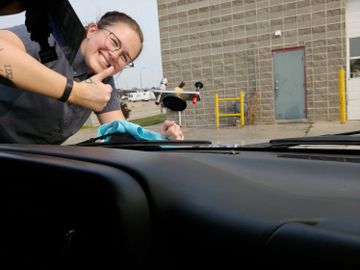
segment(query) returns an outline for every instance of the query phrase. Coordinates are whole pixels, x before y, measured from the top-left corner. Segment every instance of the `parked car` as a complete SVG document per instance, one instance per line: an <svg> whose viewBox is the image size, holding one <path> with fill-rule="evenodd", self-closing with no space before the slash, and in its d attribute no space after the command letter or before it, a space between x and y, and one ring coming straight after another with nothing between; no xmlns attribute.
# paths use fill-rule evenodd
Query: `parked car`
<svg viewBox="0 0 360 270"><path fill-rule="evenodd" d="M153 92L149 91L138 91L140 92L129 93L127 94L128 98L128 100L132 102L141 101L146 101L155 100L155 96Z"/></svg>

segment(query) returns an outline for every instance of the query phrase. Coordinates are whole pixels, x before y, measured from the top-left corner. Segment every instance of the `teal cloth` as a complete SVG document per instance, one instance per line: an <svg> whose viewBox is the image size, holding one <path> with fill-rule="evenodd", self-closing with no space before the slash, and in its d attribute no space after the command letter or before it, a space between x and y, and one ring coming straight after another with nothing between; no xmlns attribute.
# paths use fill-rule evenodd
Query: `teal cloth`
<svg viewBox="0 0 360 270"><path fill-rule="evenodd" d="M101 125L97 130L97 137L113 133L127 133L129 134L136 139L139 140L155 141L168 140L166 137L156 132L148 130L144 128L137 124L129 122L125 120L115 120L115 121ZM111 139L109 137L105 139L105 142L107 142Z"/></svg>

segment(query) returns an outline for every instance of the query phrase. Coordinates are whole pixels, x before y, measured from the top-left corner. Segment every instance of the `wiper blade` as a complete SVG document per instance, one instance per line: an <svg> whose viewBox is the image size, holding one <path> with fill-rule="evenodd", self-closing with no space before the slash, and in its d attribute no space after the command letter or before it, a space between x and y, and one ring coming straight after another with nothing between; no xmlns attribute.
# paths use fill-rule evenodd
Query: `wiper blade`
<svg viewBox="0 0 360 270"><path fill-rule="evenodd" d="M281 139L274 139L269 141L270 147L289 147L303 145L360 145L360 136L348 136L353 135L360 134L358 130L357 132L351 132L339 134L331 135L326 135L306 137L300 137Z"/></svg>
<svg viewBox="0 0 360 270"><path fill-rule="evenodd" d="M347 132L343 133L332 134L322 135L324 136L339 135L355 135L360 134L360 130L356 130L356 131Z"/></svg>
<svg viewBox="0 0 360 270"><path fill-rule="evenodd" d="M111 147L118 148L116 147L125 148L123 147L130 148L137 148L153 146L194 146L207 145L205 146L212 145L210 141L187 140L182 140L184 141L145 141L129 142L125 143L103 142L98 142L80 143L75 145L78 146L100 146Z"/></svg>
<svg viewBox="0 0 360 270"><path fill-rule="evenodd" d="M130 135L126 133L114 133L112 134L108 134L90 139L76 144L73 146L96 146L117 148L136 149L151 149L149 150L167 148L172 149L176 147L197 147L207 145L205 146L211 145L211 141L187 140L182 141L178 140L165 140L153 141L137 140ZM109 137L112 138L108 141L104 140Z"/></svg>

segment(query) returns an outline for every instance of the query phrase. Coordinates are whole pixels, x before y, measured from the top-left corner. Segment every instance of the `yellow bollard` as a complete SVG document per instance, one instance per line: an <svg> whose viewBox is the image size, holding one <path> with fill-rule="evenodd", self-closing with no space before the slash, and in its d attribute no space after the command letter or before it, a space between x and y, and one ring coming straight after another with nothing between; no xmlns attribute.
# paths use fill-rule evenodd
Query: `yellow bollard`
<svg viewBox="0 0 360 270"><path fill-rule="evenodd" d="M215 110L216 124L216 128L219 128L219 101L218 94L215 94Z"/></svg>
<svg viewBox="0 0 360 270"><path fill-rule="evenodd" d="M242 91L240 91L240 106L241 110L240 108L241 118L240 116L241 121L240 124L241 122L241 127L244 127L245 122L244 115L245 114L244 109L245 111L244 106L244 92Z"/></svg>
<svg viewBox="0 0 360 270"><path fill-rule="evenodd" d="M345 93L345 73L344 68L340 68L338 74L338 78L339 96L339 115L341 125L346 123L346 112Z"/></svg>

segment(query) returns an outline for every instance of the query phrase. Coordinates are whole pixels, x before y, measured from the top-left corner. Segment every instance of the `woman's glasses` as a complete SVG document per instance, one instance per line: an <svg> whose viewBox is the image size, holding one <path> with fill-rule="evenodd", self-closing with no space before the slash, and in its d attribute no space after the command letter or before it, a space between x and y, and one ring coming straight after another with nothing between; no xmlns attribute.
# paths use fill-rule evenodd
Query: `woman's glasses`
<svg viewBox="0 0 360 270"><path fill-rule="evenodd" d="M120 51L122 52L119 55L120 59L126 64L125 67L126 68L133 68L134 66L133 60L131 58L128 54L122 51L121 51L122 47L122 43L118 37L111 31L105 28L101 28L101 30L103 30L107 32L106 45L111 52Z"/></svg>

